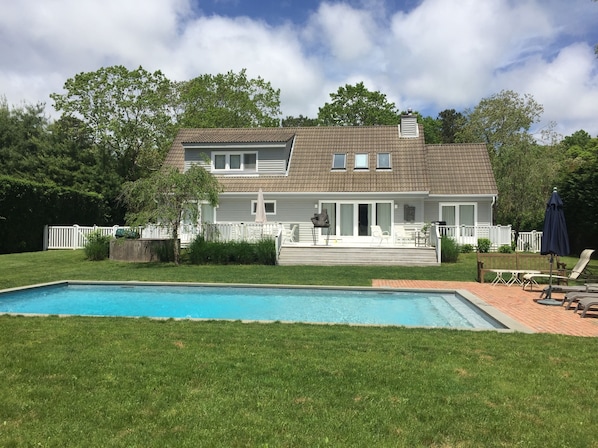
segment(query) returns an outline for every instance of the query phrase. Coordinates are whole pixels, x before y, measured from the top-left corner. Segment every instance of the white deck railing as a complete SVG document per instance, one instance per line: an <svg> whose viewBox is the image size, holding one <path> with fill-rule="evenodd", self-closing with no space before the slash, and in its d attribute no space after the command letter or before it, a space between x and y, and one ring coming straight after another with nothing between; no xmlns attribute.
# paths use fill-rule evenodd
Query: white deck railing
<svg viewBox="0 0 598 448"><path fill-rule="evenodd" d="M88 237L92 232L100 231L102 235L115 236L118 229L131 229L126 226L115 226L109 227L72 225L74 226L45 226L44 237L44 250L53 249L84 249ZM245 223L225 224L203 224L204 233L210 240L227 241L256 241L262 238L268 237L275 238L279 233L281 226L277 223L258 224L254 223ZM167 239L171 237L170 229L164 227L151 225L139 229L141 238L154 239ZM178 232L182 247L188 246L202 229L198 226L183 225Z"/></svg>
<svg viewBox="0 0 598 448"><path fill-rule="evenodd" d="M278 236L282 228L282 223L268 223L264 224L250 223L225 223L209 224L205 223L200 226L182 225L179 234L182 248L188 246L201 231L207 239L222 241L255 241L265 237L274 238ZM98 226L46 226L44 234L44 250L51 249L80 249L85 246L88 235L98 230L104 235L115 236L116 229L130 229L125 226L102 227ZM476 248L478 238L488 238L491 242L491 250L495 251L503 245L510 245L514 236L510 226L442 226L438 228L439 236L447 236L453 238L459 245L470 244ZM540 252L542 232L532 232L520 232L517 244L517 251ZM163 239L170 238L170 233L168 229L158 226L148 226L140 229L142 238ZM428 238L427 243L435 243Z"/></svg>

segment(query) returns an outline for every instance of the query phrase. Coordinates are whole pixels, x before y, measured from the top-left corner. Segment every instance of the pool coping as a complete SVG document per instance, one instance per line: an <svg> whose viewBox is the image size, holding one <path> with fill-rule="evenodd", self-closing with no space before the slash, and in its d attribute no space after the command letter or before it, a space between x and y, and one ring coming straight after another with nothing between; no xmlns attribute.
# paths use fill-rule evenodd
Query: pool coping
<svg viewBox="0 0 598 448"><path fill-rule="evenodd" d="M121 281L75 280L62 280L51 282L31 285L0 290L0 294L53 286L72 285L122 285L155 286L225 287L308 289L339 290L382 291L428 292L438 293L457 294L507 328L446 328L454 330L483 331L535 333L533 329L527 327L481 299L469 291L462 289L438 288L404 288L382 287L354 286L310 285L265 284L185 282ZM357 326L393 326L409 328L440 328L432 327L396 325L359 324L342 324ZM155 318L159 319L190 320L204 321L209 320L232 320L227 319L177 318ZM35 316L46 316L49 314L21 313L0 313L6 315ZM233 319L233 321L240 321L244 323L256 322L265 323L270 321ZM294 323L296 322L278 321L284 323ZM73 316L64 314L59 317Z"/></svg>

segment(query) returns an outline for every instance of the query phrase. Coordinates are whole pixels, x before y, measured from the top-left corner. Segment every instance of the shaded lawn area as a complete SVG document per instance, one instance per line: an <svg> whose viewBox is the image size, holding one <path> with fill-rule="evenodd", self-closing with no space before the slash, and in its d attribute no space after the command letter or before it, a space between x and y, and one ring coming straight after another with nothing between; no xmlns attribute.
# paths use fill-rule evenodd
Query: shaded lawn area
<svg viewBox="0 0 598 448"><path fill-rule="evenodd" d="M244 447L366 446L371 447L597 447L598 415L594 410L598 397L596 340L569 336L407 328L213 322L112 318L0 317L0 447L42 446L127 447L201 446ZM471 281L475 280L475 254L461 255L459 263L427 268L378 267L183 266L85 261L82 250L0 255L0 288L68 279L215 282L370 286L372 278L403 278Z"/></svg>

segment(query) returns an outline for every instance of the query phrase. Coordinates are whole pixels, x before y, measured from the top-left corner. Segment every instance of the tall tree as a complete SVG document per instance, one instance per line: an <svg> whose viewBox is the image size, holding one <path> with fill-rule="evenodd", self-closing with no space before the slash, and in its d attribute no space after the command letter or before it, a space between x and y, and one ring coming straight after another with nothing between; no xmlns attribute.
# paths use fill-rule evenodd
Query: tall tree
<svg viewBox="0 0 598 448"><path fill-rule="evenodd" d="M218 205L218 196L222 188L216 178L200 166L194 165L182 174L175 168L164 168L134 182L126 182L123 186L122 200L127 205L127 224L134 226L146 225L148 223L159 223L169 229L174 240L174 260L177 265L180 259L179 226L185 214L195 221L198 213L198 201L206 201L213 206Z"/></svg>
<svg viewBox="0 0 598 448"><path fill-rule="evenodd" d="M111 66L87 73L81 73L67 80L64 86L66 94L51 94L55 109L62 112L63 116L80 119L92 132L93 143L104 155L104 160L115 159L117 172L125 180L135 180L159 167L174 135L175 119L173 105L175 101L174 85L159 71L151 73L140 67L134 70L129 70L123 66Z"/></svg>
<svg viewBox="0 0 598 448"><path fill-rule="evenodd" d="M255 79L249 79L244 68L240 73L236 74L231 71L225 74L211 75L207 74L179 84L178 89L180 93L180 113L179 124L183 127L201 128L218 127L277 127L280 123L280 90L274 89L271 84L259 77Z"/></svg>
<svg viewBox="0 0 598 448"><path fill-rule="evenodd" d="M332 101L319 109L318 118L321 125L330 126L360 126L383 125L396 125L400 122L400 117L395 104L388 101L386 95L377 91L371 92L361 82L353 86L348 84L339 88L337 92L329 94Z"/></svg>
<svg viewBox="0 0 598 448"><path fill-rule="evenodd" d="M41 103L35 104L24 104L19 107L9 107L5 98L0 98L0 174L4 174L39 182L46 182L47 180L40 172L41 161L39 156L43 142L48 137L48 119L44 113L45 105Z"/></svg>
<svg viewBox="0 0 598 448"><path fill-rule="evenodd" d="M596 231L598 227L598 138L591 138L587 132L581 130L564 139L561 145L566 157L566 161L560 173L559 190L564 205L572 251L579 254L583 249L598 247L598 235Z"/></svg>
<svg viewBox="0 0 598 448"><path fill-rule="evenodd" d="M447 109L442 111L438 115L438 119L440 123L440 131L442 143L455 143L456 137L464 125L465 119L461 112L456 112L455 109Z"/></svg>
<svg viewBox="0 0 598 448"><path fill-rule="evenodd" d="M440 121L429 116L425 117L418 116L418 122L422 123L424 130L424 136L426 144L438 144L442 143L441 132L441 125Z"/></svg>
<svg viewBox="0 0 598 448"><path fill-rule="evenodd" d="M463 142L483 142L487 145L499 193L499 197L496 212L496 220L502 224L512 224L515 231L525 230L530 227L535 228L542 222L546 198L554 185L560 166L559 153L554 146L538 146L530 132L532 124L540 120L544 108L535 101L531 95L522 96L512 91L503 91L483 100L473 109L466 112L466 122L456 136L457 140Z"/></svg>

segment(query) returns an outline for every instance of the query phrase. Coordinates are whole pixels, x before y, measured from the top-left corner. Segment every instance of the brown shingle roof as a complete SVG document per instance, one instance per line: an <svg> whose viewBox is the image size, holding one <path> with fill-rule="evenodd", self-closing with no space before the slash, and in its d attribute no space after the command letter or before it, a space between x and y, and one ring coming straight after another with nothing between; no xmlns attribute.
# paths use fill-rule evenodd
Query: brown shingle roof
<svg viewBox="0 0 598 448"><path fill-rule="evenodd" d="M471 195L498 194L497 187L490 163L487 149L484 144L447 144L443 145L427 145L427 158L430 176L430 194L462 194Z"/></svg>
<svg viewBox="0 0 598 448"><path fill-rule="evenodd" d="M397 126L359 127L307 127L285 128L201 129L181 129L174 141L165 163L184 169L184 143L232 143L287 142L294 138L293 153L287 176L261 176L257 177L223 176L218 178L225 190L231 192L254 192L261 188L266 192L429 192L433 194L496 194L496 186L487 155L484 145L425 145L421 126L419 138L400 138ZM355 153L368 153L370 169L366 171L354 170L354 157ZM376 170L376 157L379 152L391 153L391 170ZM345 171L332 171L332 155L339 152L347 154Z"/></svg>

